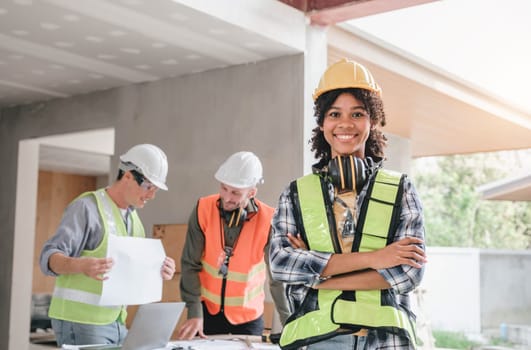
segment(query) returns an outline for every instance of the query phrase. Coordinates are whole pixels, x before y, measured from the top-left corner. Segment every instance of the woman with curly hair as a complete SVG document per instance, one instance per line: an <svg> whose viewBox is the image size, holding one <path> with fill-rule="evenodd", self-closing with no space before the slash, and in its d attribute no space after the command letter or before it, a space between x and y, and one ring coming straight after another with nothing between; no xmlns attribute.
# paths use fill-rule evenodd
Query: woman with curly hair
<svg viewBox="0 0 531 350"><path fill-rule="evenodd" d="M313 166L312 173L291 182L281 195L272 222L272 238L270 252L270 261L273 278L286 283L291 313L282 331L280 345L282 349L415 349L415 317L410 308L409 295L421 281L426 263L422 207L415 189L408 176L382 168L386 139L381 129L386 123L380 89L367 69L359 63L344 59L326 69L314 94L316 125L310 143L318 162Z"/></svg>

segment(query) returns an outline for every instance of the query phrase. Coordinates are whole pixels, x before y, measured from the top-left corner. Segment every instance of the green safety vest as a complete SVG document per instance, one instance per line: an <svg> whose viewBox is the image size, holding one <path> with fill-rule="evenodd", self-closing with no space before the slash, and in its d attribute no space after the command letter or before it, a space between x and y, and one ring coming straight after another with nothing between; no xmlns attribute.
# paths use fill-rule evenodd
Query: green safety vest
<svg viewBox="0 0 531 350"><path fill-rule="evenodd" d="M108 324L118 320L124 324L127 314L125 306L100 306L99 302L103 285L102 281L95 280L83 274L64 274L57 276L49 310L49 317L79 323L98 325ZM83 250L80 257L106 258L108 235L113 234L120 236L127 236L127 230L119 209L103 188L97 191L84 193L79 198L91 195L95 197L97 206L103 225L103 237L101 243L93 250ZM131 215L132 229L132 235L136 237L145 237L145 231L136 211L132 211Z"/></svg>
<svg viewBox="0 0 531 350"><path fill-rule="evenodd" d="M414 324L410 320L406 311L396 305L393 289L381 290L358 291L324 290L310 289L300 308L288 320L282 331L280 343L281 349L295 349L302 346L322 341L341 334L351 334L363 328L380 330L406 336L412 345L416 346ZM402 174L380 168L368 190L367 195L362 205L352 251L366 252L381 249L392 242L400 213L402 192ZM296 180L297 201L302 222L310 250L339 253L338 244L333 244L336 239L334 218L327 214L327 187L318 175L311 174Z"/></svg>

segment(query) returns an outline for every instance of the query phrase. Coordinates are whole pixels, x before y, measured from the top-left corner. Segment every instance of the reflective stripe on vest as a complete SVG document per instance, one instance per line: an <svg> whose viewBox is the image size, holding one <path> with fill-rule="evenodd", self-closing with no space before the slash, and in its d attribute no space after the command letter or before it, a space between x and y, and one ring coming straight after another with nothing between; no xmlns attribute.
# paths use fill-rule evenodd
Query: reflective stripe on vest
<svg viewBox="0 0 531 350"><path fill-rule="evenodd" d="M49 311L49 317L81 323L99 325L108 324L117 320L124 322L127 314L124 306L98 306L102 289L102 282L93 279L83 274L66 274L57 276ZM113 234L122 236L127 235L126 228L119 210L103 188L97 191L84 193L78 198L91 195L95 196L97 208L103 224L103 237L99 245L93 250L83 250L80 257L89 257L102 258L106 256L108 235ZM133 236L144 237L144 228L136 212L132 211L131 218Z"/></svg>
<svg viewBox="0 0 531 350"><path fill-rule="evenodd" d="M228 264L228 271L226 279L225 294L221 296L223 279L219 272L220 257L223 253L223 242L221 237L223 233L222 222L218 207L219 195L213 195L199 199L198 205L198 218L199 224L205 236L205 248L202 260L202 269L199 274L201 285L201 298L210 313L215 314L221 311L221 305L223 304L225 317L233 324L241 324L255 320L263 314L263 305L265 296L264 287L266 276L266 268L264 260L264 250L268 240L270 225L274 209L255 199L259 211L243 224L238 240Z"/></svg>
<svg viewBox="0 0 531 350"><path fill-rule="evenodd" d="M384 328L388 331L401 333L408 337L414 346L415 342L414 330L406 314L394 306L381 306L381 290L367 291L346 292L335 290L310 290L309 293L317 293L318 302L316 310L301 310L298 317L289 320L283 329L280 341L281 349L293 349L301 346L318 342L351 331L343 329L347 327L352 329L367 328ZM359 222L362 234L359 248L360 252L377 250L386 246L392 223L393 207L400 205L400 199L397 195L401 178L401 174L385 170L379 170L375 178L371 193L366 197L367 208L365 218L360 217ZM334 252L332 240L325 207L320 177L312 174L297 180L297 190L299 201L299 205L310 249L320 251ZM354 294L356 298L342 299L344 293ZM305 306L304 301L301 308Z"/></svg>
<svg viewBox="0 0 531 350"><path fill-rule="evenodd" d="M382 294L387 291L373 290L365 291L346 292L349 294L354 293L355 301L339 298L334 305L332 315L332 321L338 324L354 324L370 328L384 328L408 337L414 347L416 343L416 339L414 327L410 321L408 316L403 310L391 305L383 305ZM378 170L368 203L367 211L364 221L359 252L373 251L384 248L387 244L388 238L394 234L391 222L395 205L400 205L397 197L400 186L401 174L388 170Z"/></svg>

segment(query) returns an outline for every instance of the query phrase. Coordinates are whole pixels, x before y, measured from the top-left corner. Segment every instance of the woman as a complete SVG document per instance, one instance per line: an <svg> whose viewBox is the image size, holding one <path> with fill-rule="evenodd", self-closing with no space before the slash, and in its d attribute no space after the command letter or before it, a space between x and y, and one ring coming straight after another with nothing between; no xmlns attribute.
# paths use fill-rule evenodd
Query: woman
<svg viewBox="0 0 531 350"><path fill-rule="evenodd" d="M380 129L386 124L380 89L367 69L358 63L344 59L329 67L324 74L314 94L316 125L311 141L312 149L319 162L313 166L313 173L293 181L282 193L272 221L272 235L270 261L273 278L287 284L291 315L283 329L280 344L283 349L294 349L305 346L310 349L415 349L414 316L409 307L409 293L419 285L423 275L425 259L424 246L424 229L421 204L412 183L405 175L382 169L386 139Z"/></svg>

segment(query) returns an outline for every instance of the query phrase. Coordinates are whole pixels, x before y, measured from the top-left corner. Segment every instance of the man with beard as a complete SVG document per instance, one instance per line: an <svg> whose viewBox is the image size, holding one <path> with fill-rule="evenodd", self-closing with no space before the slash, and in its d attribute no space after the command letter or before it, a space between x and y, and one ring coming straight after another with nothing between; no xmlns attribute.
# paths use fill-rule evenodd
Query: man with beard
<svg viewBox="0 0 531 350"><path fill-rule="evenodd" d="M267 257L271 220L274 209L256 198L258 184L263 182L261 161L253 152L238 152L233 154L220 166L215 175L220 184L220 193L200 198L193 210L189 219L186 240L181 259L182 272L180 285L181 295L188 308L188 319L178 331L178 339L190 339L197 335L204 338L208 335L219 334L234 334L261 335L264 327L263 315L264 307L264 286L269 269L267 265ZM271 293L282 322L287 316L287 306L282 282L273 282L269 277Z"/></svg>

